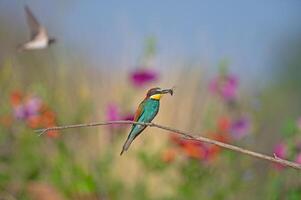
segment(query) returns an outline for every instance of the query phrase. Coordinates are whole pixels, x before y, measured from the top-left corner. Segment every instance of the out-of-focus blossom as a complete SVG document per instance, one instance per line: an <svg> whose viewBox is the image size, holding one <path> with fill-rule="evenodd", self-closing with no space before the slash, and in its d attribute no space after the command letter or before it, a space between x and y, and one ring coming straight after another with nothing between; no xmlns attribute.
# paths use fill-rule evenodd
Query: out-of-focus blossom
<svg viewBox="0 0 301 200"><path fill-rule="evenodd" d="M295 161L296 163L301 164L301 153L297 154Z"/></svg>
<svg viewBox="0 0 301 200"><path fill-rule="evenodd" d="M274 155L278 157L279 158L285 159L287 156L287 146L283 143L278 143L274 148ZM275 168L279 170L283 169L285 167L282 165L278 164L274 164Z"/></svg>
<svg viewBox="0 0 301 200"><path fill-rule="evenodd" d="M25 119L26 117L26 110L24 106L25 105L20 105L22 104L14 106L14 114L15 118L20 119Z"/></svg>
<svg viewBox="0 0 301 200"><path fill-rule="evenodd" d="M184 139L179 136L175 134L171 134L170 137L170 141L175 144L179 146L183 145L184 141Z"/></svg>
<svg viewBox="0 0 301 200"><path fill-rule="evenodd" d="M42 102L40 98L36 97L32 97L28 99L25 103L26 113L28 116L37 115L42 105Z"/></svg>
<svg viewBox="0 0 301 200"><path fill-rule="evenodd" d="M166 149L162 154L162 158L161 156L162 161L166 163L170 163L174 161L176 156L176 149L174 148L168 148L170 149Z"/></svg>
<svg viewBox="0 0 301 200"><path fill-rule="evenodd" d="M225 133L229 131L230 127L230 119L227 117L225 116L218 119L217 127L218 125L218 130Z"/></svg>
<svg viewBox="0 0 301 200"><path fill-rule="evenodd" d="M24 121L27 125L29 127L34 129L35 128L40 128L38 127L45 128L57 125L56 124L56 118L54 113L49 107L45 105L39 97L35 96L24 96L19 92L13 92L10 99L13 111L14 117L16 119ZM58 131L49 131L48 133L47 131L47 136L52 137L57 137L58 135Z"/></svg>
<svg viewBox="0 0 301 200"><path fill-rule="evenodd" d="M216 145L208 145L208 151L210 156L207 157L210 159L212 159L216 157L221 151L222 150L221 147L220 147ZM230 139L226 134L225 134L214 133L210 134L212 139L220 142L227 143L231 140Z"/></svg>
<svg viewBox="0 0 301 200"><path fill-rule="evenodd" d="M250 132L251 126L250 119L247 117L241 117L241 118L234 120L231 125L231 134L234 139L240 139L249 134Z"/></svg>
<svg viewBox="0 0 301 200"><path fill-rule="evenodd" d="M191 158L205 160L208 158L208 149L206 145L199 141L192 140L188 140L181 138L178 136L172 136L171 139L174 143L178 145L183 153L188 157Z"/></svg>
<svg viewBox="0 0 301 200"><path fill-rule="evenodd" d="M209 85L209 90L214 94L216 94L223 98L226 101L231 101L235 100L237 96L238 86L238 79L236 76L232 75L221 75L217 77L213 79L212 79Z"/></svg>
<svg viewBox="0 0 301 200"><path fill-rule="evenodd" d="M48 109L47 109L43 111L42 114L42 123L48 126L51 126L55 124L56 116L55 118L55 113L52 111Z"/></svg>
<svg viewBox="0 0 301 200"><path fill-rule="evenodd" d="M16 106L20 104L21 104L22 97L22 93L20 91L16 90L17 91L13 91L10 96L10 102L12 106Z"/></svg>
<svg viewBox="0 0 301 200"><path fill-rule="evenodd" d="M125 120L132 120L134 119L134 115L132 113L128 113L122 114L120 110L121 110L118 105L114 103L110 103L110 105L109 103L106 109L106 120L108 121Z"/></svg>
<svg viewBox="0 0 301 200"><path fill-rule="evenodd" d="M158 76L159 76L157 72L151 69L148 69L143 68L133 71L130 75L130 80L132 84L136 87L144 87L144 86L157 80L158 80Z"/></svg>
<svg viewBox="0 0 301 200"><path fill-rule="evenodd" d="M113 103L111 103L107 105L106 112L106 120L108 121L112 121L119 120L119 113L120 113L118 105Z"/></svg>
<svg viewBox="0 0 301 200"><path fill-rule="evenodd" d="M297 121L297 126L300 131L301 129L301 116Z"/></svg>
<svg viewBox="0 0 301 200"><path fill-rule="evenodd" d="M130 113L126 113L128 114L124 114L122 117L122 120L130 120L130 121L134 120L134 114Z"/></svg>
<svg viewBox="0 0 301 200"><path fill-rule="evenodd" d="M113 103L109 103L107 106L106 111L106 120L108 121L125 120L132 120L134 119L134 115L130 113L122 114L120 110L121 110L117 104ZM117 124L113 124L108 126L110 132L114 132L116 129L117 128L121 128L122 126Z"/></svg>
<svg viewBox="0 0 301 200"><path fill-rule="evenodd" d="M208 155L208 150L206 146L201 142L197 141L196 141L189 140L185 141L183 146L182 147L183 151L185 152L188 157L198 159L206 159Z"/></svg>
<svg viewBox="0 0 301 200"><path fill-rule="evenodd" d="M182 138L178 135L172 134L170 137L170 141L178 146L183 153L188 157L201 160L208 161L212 160L221 152L221 148L218 146L209 144L194 140L189 140ZM217 128L223 130L217 130L220 131L216 133L214 132L210 132L206 135L211 138L217 141L225 143L229 143L230 139L230 138L227 131L225 130L228 130L228 120L229 119L225 118L217 123L222 126Z"/></svg>
<svg viewBox="0 0 301 200"><path fill-rule="evenodd" d="M32 116L37 115L42 105L42 101L39 98L35 97L30 97L25 100L25 102L18 101L16 99L16 97L12 97L12 99L15 99L12 104L14 111L14 116L18 119L27 119ZM15 102L19 102L17 103Z"/></svg>
<svg viewBox="0 0 301 200"><path fill-rule="evenodd" d="M53 131L48 131L47 134L48 137L53 138L57 138L59 136L59 132L56 130L51 130Z"/></svg>

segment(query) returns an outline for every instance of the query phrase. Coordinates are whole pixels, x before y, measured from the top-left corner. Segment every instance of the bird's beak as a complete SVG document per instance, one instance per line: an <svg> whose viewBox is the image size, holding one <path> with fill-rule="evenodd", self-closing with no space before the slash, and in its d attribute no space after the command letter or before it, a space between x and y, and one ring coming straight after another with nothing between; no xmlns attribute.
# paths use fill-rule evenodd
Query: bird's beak
<svg viewBox="0 0 301 200"><path fill-rule="evenodd" d="M161 94L165 94L170 93L172 96L173 94L173 89L163 89L162 91L161 89Z"/></svg>

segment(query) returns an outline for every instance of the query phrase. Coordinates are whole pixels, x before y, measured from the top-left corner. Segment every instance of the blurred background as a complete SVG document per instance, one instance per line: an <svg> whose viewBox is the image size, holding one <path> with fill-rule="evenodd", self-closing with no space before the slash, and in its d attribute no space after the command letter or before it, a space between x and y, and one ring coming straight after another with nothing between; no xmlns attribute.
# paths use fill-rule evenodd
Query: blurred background
<svg viewBox="0 0 301 200"><path fill-rule="evenodd" d="M130 125L117 125L49 132L44 137L38 137L34 129L59 125L114 120L133 119L133 114L149 88L158 86L164 88L175 87L175 95L162 99L159 113L154 122L243 147L256 151L301 163L301 11L301 2L297 0L277 1L234 1L221 2L205 0L178 3L174 1L147 1L116 2L65 0L40 1L36 0L0 0L0 7L0 151L0 199L62 200L67 199L167 199L301 199L301 175L298 171L232 152L207 144L185 140L171 133L150 127L134 141L130 149L121 157L119 153L130 129ZM58 42L46 49L18 53L16 47L30 38L23 5L28 5L40 22Z"/></svg>

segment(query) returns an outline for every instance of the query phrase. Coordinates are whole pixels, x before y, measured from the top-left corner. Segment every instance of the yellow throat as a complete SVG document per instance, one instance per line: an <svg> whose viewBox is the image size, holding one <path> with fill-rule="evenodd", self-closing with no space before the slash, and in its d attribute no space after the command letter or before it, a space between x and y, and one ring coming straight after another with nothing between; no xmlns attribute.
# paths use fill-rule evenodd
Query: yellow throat
<svg viewBox="0 0 301 200"><path fill-rule="evenodd" d="M159 100L160 100L160 99L162 96L162 94L155 94L151 96L150 95L150 99Z"/></svg>

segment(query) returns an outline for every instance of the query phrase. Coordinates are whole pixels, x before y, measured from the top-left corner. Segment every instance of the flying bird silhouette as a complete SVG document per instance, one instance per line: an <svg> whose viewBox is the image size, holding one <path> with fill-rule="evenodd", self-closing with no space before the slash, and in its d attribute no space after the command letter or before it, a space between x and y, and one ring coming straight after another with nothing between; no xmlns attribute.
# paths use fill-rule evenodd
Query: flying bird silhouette
<svg viewBox="0 0 301 200"><path fill-rule="evenodd" d="M26 15L28 25L30 29L30 40L27 42L18 46L18 51L29 50L42 49L46 48L50 45L56 42L56 39L54 38L50 38L47 33L47 30L39 23L37 19L33 14L27 5L23 7L24 8Z"/></svg>
<svg viewBox="0 0 301 200"><path fill-rule="evenodd" d="M139 122L149 123L154 119L157 114L159 110L160 102L161 97L165 94L169 93L173 96L173 90L171 89L163 89L156 87L158 88L153 88L148 91L145 98L144 99L140 104L136 112L134 119L134 121ZM124 144L121 152L120 155L122 155L124 151L128 150L128 149L133 141L146 127L146 126L141 125L137 124L133 124L131 130L125 143Z"/></svg>

